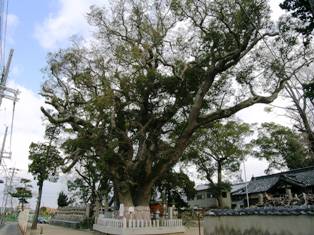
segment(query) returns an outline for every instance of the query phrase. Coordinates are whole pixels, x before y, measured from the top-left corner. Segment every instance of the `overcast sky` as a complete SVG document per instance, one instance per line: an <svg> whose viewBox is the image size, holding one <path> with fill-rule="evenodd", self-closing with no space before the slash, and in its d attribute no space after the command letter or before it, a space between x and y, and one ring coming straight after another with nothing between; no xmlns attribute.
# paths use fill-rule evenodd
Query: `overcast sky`
<svg viewBox="0 0 314 235"><path fill-rule="evenodd" d="M16 106L16 110L12 143L12 149L13 155L11 160L4 161L8 167L16 167L20 169L19 176L27 176L28 154L28 146L33 141L41 141L43 135L42 116L39 108L43 103L43 99L38 95L43 79L41 70L45 65L46 57L47 53L69 45L69 38L74 35L80 35L87 38L92 32L86 21L85 17L90 5L95 4L103 4L105 0L29 0L25 1L15 0L10 0L9 5L8 27L7 42L7 51L11 48L15 49L8 85L21 91L20 98ZM263 105L258 105L249 109L240 112L238 116L245 121L253 123L255 122L276 121L280 123L288 123L279 111L269 114L265 113ZM52 207L56 207L56 197L59 192L66 189L64 178L62 182L57 184L49 183L45 183L43 193L43 205ZM0 108L0 136L3 136L5 125L9 125L12 112L12 103L8 101L4 101ZM265 162L261 162L254 159L249 159L246 164L248 178L262 174L266 166ZM281 14L278 4L281 1L273 0L271 4L273 11L274 9L273 18L277 18ZM5 150L9 150L8 143ZM2 188L0 185L0 193Z"/></svg>

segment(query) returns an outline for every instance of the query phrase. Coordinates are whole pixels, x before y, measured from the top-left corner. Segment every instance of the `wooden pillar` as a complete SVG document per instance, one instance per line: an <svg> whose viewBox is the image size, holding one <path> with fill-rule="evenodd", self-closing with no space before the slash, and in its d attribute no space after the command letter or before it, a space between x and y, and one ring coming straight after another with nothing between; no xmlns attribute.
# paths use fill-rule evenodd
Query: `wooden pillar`
<svg viewBox="0 0 314 235"><path fill-rule="evenodd" d="M291 190L291 188L286 188L286 194L288 198L288 199L290 202L293 198Z"/></svg>
<svg viewBox="0 0 314 235"><path fill-rule="evenodd" d="M264 200L263 195L264 194L260 193L258 195L258 201L259 205L263 205L264 204Z"/></svg>

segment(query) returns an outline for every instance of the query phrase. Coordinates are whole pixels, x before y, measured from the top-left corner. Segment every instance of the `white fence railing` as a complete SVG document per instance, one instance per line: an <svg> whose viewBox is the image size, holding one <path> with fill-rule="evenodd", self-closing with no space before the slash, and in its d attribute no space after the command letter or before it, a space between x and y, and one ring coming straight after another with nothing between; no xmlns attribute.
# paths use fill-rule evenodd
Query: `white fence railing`
<svg viewBox="0 0 314 235"><path fill-rule="evenodd" d="M94 230L99 231L106 234L125 235L134 235L161 234L165 234L184 233L185 229L182 223L182 219L171 219L149 220L131 219L127 220L126 218L120 219L108 218L101 214L98 218L96 222L93 226Z"/></svg>
<svg viewBox="0 0 314 235"><path fill-rule="evenodd" d="M27 231L27 227L28 219L29 211L30 210L26 209L25 210L20 212L18 216L18 224L23 235L25 235Z"/></svg>
<svg viewBox="0 0 314 235"><path fill-rule="evenodd" d="M134 220L118 219L106 218L105 219L103 215L100 215L97 221L97 224L102 225L107 227L122 228L136 228L157 227L181 227L182 225L182 220L180 219L168 219L162 220L164 219L158 220Z"/></svg>

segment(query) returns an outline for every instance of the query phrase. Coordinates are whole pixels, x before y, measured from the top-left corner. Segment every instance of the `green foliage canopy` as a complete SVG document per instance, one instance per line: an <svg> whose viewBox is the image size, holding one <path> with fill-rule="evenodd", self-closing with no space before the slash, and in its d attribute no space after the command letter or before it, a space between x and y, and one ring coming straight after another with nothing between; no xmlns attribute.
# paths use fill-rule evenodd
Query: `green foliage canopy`
<svg viewBox="0 0 314 235"><path fill-rule="evenodd" d="M58 196L57 203L59 208L60 207L64 207L68 206L71 202L71 200L69 200L68 196L62 191L61 191Z"/></svg>
<svg viewBox="0 0 314 235"><path fill-rule="evenodd" d="M262 159L266 159L269 163L268 169L265 171L268 173L274 169L281 170L284 168L293 169L305 167L311 164L308 158L308 150L302 140L302 136L298 134L289 128L273 123L263 123L259 129L258 138L254 142L257 148L254 152L257 157Z"/></svg>
<svg viewBox="0 0 314 235"><path fill-rule="evenodd" d="M201 0L197 1L184 0L140 1L114 1L111 12L103 8L93 7L89 15L89 21L97 30L95 40L86 47L77 41L72 47L49 55L48 65L46 70L47 80L42 88L42 95L49 107L41 109L50 122L61 127L67 138L63 144L69 169L79 162L82 157L93 155L96 162L101 162L104 170L112 181L121 201L126 205L147 205L153 184L165 174L179 161L189 144L194 133L201 128L210 128L214 122L231 116L241 110L257 103L271 103L278 95L287 80L296 60L302 64L302 58L307 51L300 50L296 37L296 33L274 28L269 16L269 8L264 0L224 1ZM277 54L280 60L269 55L269 46Z"/></svg>
<svg viewBox="0 0 314 235"><path fill-rule="evenodd" d="M203 129L200 131L191 145L190 150L186 156L188 161L192 161L195 165L199 173L204 176L210 184L211 189L218 200L220 206L222 206L221 195L222 191L230 189L229 181L226 176L239 171L240 165L244 158L249 154L252 147L249 138L253 132L248 124L237 121L229 121L225 123L215 122L209 129Z"/></svg>
<svg viewBox="0 0 314 235"><path fill-rule="evenodd" d="M19 201L22 205L22 210L25 208L23 208L25 203L28 203L27 199L32 197L32 185L30 184L31 180L24 178L23 177L20 181L21 186L15 188L16 191L9 194L13 197L18 198Z"/></svg>
<svg viewBox="0 0 314 235"><path fill-rule="evenodd" d="M313 31L314 27L314 2L311 0L284 0L280 5L281 8L290 12L292 12L291 15L296 18L298 18L301 22L297 28L295 29L300 32L308 36L310 36Z"/></svg>
<svg viewBox="0 0 314 235"><path fill-rule="evenodd" d="M191 181L188 175L181 171L179 172L171 171L166 174L155 183L154 188L156 193L161 193L164 201L168 203L168 205L174 204L176 208L187 207L188 205L185 201L185 197L189 198L193 198L196 192L195 189L195 182Z"/></svg>
<svg viewBox="0 0 314 235"><path fill-rule="evenodd" d="M31 162L29 165L29 171L34 177L37 181L39 185L40 184L49 178L49 176L54 175L57 173L57 169L63 164L63 160L56 146L46 144L42 143L31 143L30 147L29 148L29 160L30 158Z"/></svg>
<svg viewBox="0 0 314 235"><path fill-rule="evenodd" d="M204 129L199 133L199 137L194 140L191 146L190 156L188 156L188 160L192 160L200 173L204 175L207 180L212 184L218 181L212 177L216 177L223 172L228 173L238 172L241 163L248 154L250 153L252 146L249 139L253 132L250 125L236 121L229 121L225 123L217 122L208 129Z"/></svg>

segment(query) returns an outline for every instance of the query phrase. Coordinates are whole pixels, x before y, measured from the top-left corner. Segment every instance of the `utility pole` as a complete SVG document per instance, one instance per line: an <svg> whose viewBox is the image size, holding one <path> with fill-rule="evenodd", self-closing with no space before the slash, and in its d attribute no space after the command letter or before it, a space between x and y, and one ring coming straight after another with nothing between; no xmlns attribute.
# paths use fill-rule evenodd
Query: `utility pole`
<svg viewBox="0 0 314 235"><path fill-rule="evenodd" d="M7 182L6 183L5 195L3 209L4 207L3 211L5 214L7 207L8 199L10 194L9 193L9 189L10 191L12 190L13 182L14 177L17 171L19 171L19 169L15 168L10 168L8 169L12 172L11 173L9 181L9 186ZM13 209L13 204L12 199L11 197L11 206Z"/></svg>
<svg viewBox="0 0 314 235"><path fill-rule="evenodd" d="M7 135L8 127L6 127L4 136L2 145L0 155L0 164L1 166L4 151L6 139Z"/></svg>
<svg viewBox="0 0 314 235"><path fill-rule="evenodd" d="M9 70L10 68L14 50L12 49L11 49L7 63L3 70L0 83L0 105L1 107L3 97L4 98L9 99L15 102L18 100L17 96L18 96L20 92L17 90L10 88L6 86L7 80L9 74Z"/></svg>
<svg viewBox="0 0 314 235"><path fill-rule="evenodd" d="M247 185L248 187L247 177L246 173L245 160L243 162L244 174L245 182L246 196L247 207L249 208L250 207L249 198L248 189Z"/></svg>

